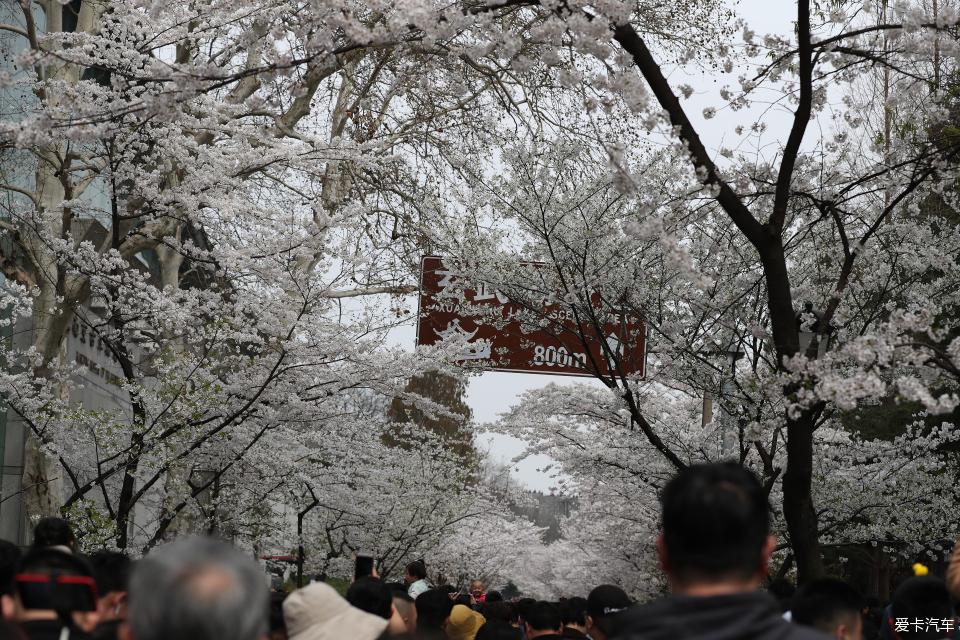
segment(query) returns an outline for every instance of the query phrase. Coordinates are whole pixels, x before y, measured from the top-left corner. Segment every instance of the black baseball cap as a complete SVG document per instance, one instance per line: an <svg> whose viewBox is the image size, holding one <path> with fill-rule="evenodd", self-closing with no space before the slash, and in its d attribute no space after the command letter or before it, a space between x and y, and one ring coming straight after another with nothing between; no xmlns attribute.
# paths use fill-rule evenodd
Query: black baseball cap
<svg viewBox="0 0 960 640"><path fill-rule="evenodd" d="M614 585L600 585L592 590L589 594L587 600L587 612L594 620L621 612L632 606L632 602L625 592L620 588Z"/></svg>

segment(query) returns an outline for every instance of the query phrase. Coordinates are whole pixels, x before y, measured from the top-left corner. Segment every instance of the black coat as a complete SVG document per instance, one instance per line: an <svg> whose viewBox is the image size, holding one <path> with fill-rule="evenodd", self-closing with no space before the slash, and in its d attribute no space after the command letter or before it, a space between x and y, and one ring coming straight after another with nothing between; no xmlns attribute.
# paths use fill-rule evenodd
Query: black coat
<svg viewBox="0 0 960 640"><path fill-rule="evenodd" d="M19 625L29 640L60 640L63 624L58 620L44 620L40 621L23 622ZM77 629L72 629L69 635L69 640L92 640L91 636Z"/></svg>
<svg viewBox="0 0 960 640"><path fill-rule="evenodd" d="M757 591L747 593L708 597L670 596L650 604L626 611L617 616L611 638L615 640L829 640L830 637L813 629L790 623L783 619L776 600L767 593Z"/></svg>

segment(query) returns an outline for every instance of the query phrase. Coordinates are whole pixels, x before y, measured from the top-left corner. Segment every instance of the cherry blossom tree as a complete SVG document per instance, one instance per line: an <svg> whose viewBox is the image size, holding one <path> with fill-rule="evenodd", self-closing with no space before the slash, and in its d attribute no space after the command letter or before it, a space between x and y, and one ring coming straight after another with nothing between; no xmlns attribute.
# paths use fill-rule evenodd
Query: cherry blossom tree
<svg viewBox="0 0 960 640"><path fill-rule="evenodd" d="M458 128L475 117L479 102L465 99L497 82L495 76L461 87L419 93L415 65L429 66L435 47L415 45L403 54L357 42L329 9L274 1L246 9L133 2L25 2L4 11L0 31L19 53L2 78L10 99L0 130L3 142L3 267L10 284L4 297L13 320L30 328L30 344L17 344L4 355L3 398L29 428L24 485L29 516L62 511L88 521L92 529L109 523L117 546L154 544L179 529L184 515L217 486L285 474L300 461L284 452L284 445L333 464L333 453L371 426L344 409L344 395L361 388L391 398L435 359L383 347L388 331L410 313L399 300L385 297L410 292L419 217L401 203L422 201L422 185L417 183L419 144L434 153L451 140L482 143L483 135L465 136ZM113 382L130 403L109 411L78 408L73 399L87 367L70 361L62 351L70 328L106 348L124 374ZM341 476L356 473L348 455L337 468Z"/></svg>
<svg viewBox="0 0 960 640"><path fill-rule="evenodd" d="M409 355L381 347L390 328L409 312L396 298L388 307L384 296L409 293L417 257L431 249L431 229L468 225L474 212L452 217L445 204L448 181L469 156L487 156L507 129L534 131L554 121L573 82L570 37L589 49L588 39L567 32L553 14L517 4L436 6L426 1L393 6L264 0L243 8L224 3L170 5L150 0L84 1L21 0L3 8L0 30L8 57L0 82L6 98L0 129L3 246L0 264L7 279L6 309L18 329L29 325L29 339L5 351L1 385L5 401L28 428L23 486L28 515L67 512L122 546L153 544L187 525L187 513L209 521L208 503L230 496L262 511L264 478L286 474L300 460L283 453L284 447L333 465L311 442L317 431L329 433L319 448L340 451L367 424L343 417L343 395L358 388L393 397L406 379L429 368L430 354ZM64 354L68 331L104 347L123 373L110 382L128 396L129 406L93 411L76 406L75 397L91 367ZM714 35L691 28L671 9L654 4L635 7L663 42L704 43ZM713 3L686 3L693 14L706 17L717 9ZM342 466L340 474L360 473L358 467ZM547 74L535 66L541 59L551 66ZM303 492L309 483L285 489Z"/></svg>
<svg viewBox="0 0 960 640"><path fill-rule="evenodd" d="M917 58L936 50L945 66L957 14L901 3L879 22L869 14L869 5L820 13L805 1L797 2L795 41L773 35L760 38L748 27L718 48L720 70L742 69L737 88L722 87L719 102L693 118L682 102L694 89L667 82L664 67L674 65L633 26L633 15L592 6L564 4L553 13L573 32L609 33L617 46L593 52L608 67L584 68L577 77L588 87L612 88L620 106L637 114L618 126L597 126L599 145L572 143L568 123L509 154L511 165L501 181L480 169L472 171L470 194L511 221L451 249L473 281L488 282L530 310L529 327L536 326L543 300L562 300L583 325L598 327L628 310L647 318L659 383L684 392L715 390L724 377L721 420L739 444L721 453L757 463L769 491L781 491L785 528L801 582L823 572L820 535L828 530L813 500L817 433L841 412L886 396L917 402L928 412L942 414L956 408L955 335L950 318L956 264L939 256L954 254L956 226L922 209L936 195L948 210L957 156L949 95L920 96L906 80L888 95L890 105L910 105L912 115L884 138L863 134L857 103L843 94L880 64L894 77L924 81ZM674 469L689 463L638 402L637 381L620 370L601 377L628 410L630 423ZM742 143L710 151L701 138L719 109L746 113L748 119L734 131ZM768 130L761 114L751 123L752 110L773 94L772 107L789 109L790 125L771 147L748 150ZM553 271L532 277L521 268L489 268L513 252L516 260L543 260ZM582 123L600 106L584 89ZM822 310L817 326L798 300ZM812 330L818 334L802 352L799 334ZM730 348L746 356L730 365L723 360ZM598 146L608 158L610 170L599 169ZM816 359L829 337L833 350Z"/></svg>
<svg viewBox="0 0 960 640"><path fill-rule="evenodd" d="M397 297L413 290L414 266L422 253L444 253L475 281L490 283L526 309L525 323L541 327L544 298L566 306L576 319L575 332L633 315L645 317L652 349L646 381L628 373L614 347L589 368L611 392L602 407L635 446L652 448L651 469L631 469L629 483L722 455L755 467L778 505L801 582L823 572L821 542L857 515L817 504L833 472L817 458L830 438L843 440L838 414L892 396L939 415L958 406L955 312L957 228L950 218L957 152L949 93L916 91L931 73L940 85L954 71L956 11L903 2L877 13L871 3L830 6L797 0L795 35L760 37L718 3L570 2L436 3L420 0L398 4L260 0L241 7L222 2L176 5L150 0L59 2L21 0L0 22L0 32L22 50L1 81L12 97L0 122L4 243L0 247L10 313L30 315L31 339L6 353L0 389L31 431L24 483L31 515L66 509L115 525L118 546L128 546L139 504L158 514L136 537L149 546L177 528L178 518L227 479L289 474L298 450L322 468L366 477L365 465L347 453L366 423L343 416L344 395L359 387L393 398L409 377L440 365L428 350L413 355L383 348L389 329L408 315ZM119 365L130 408L104 413L78 410L70 398L81 369L61 353L73 322L104 343ZM876 67L884 69L883 107L903 117L883 117L882 137L867 128L857 93ZM694 87L666 79L673 69L732 79L706 107L693 109ZM721 113L742 121L716 150L706 140ZM718 396L721 411L711 423L693 410L706 393ZM784 131L770 128L763 108L789 115ZM284 488L306 500L313 486L303 479ZM807 301L822 311L818 322L801 313ZM714 428L718 445L690 438ZM819 335L801 350L801 331L813 328ZM745 355L728 366L723 354L732 347ZM851 439L843 450L884 446ZM549 265L533 275L521 260ZM940 428L933 450L953 437ZM553 439L548 424L530 439Z"/></svg>

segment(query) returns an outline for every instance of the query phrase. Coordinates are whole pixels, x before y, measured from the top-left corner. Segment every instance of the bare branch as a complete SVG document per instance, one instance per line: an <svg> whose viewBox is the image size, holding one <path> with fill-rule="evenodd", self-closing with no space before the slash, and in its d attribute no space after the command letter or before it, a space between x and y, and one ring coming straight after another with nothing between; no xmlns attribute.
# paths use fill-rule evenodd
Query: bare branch
<svg viewBox="0 0 960 640"><path fill-rule="evenodd" d="M322 295L327 298L337 299L359 297L371 295L386 294L391 294L398 295L409 294L417 291L419 287L412 285L401 285L397 286L389 286L360 288L356 289L330 291Z"/></svg>

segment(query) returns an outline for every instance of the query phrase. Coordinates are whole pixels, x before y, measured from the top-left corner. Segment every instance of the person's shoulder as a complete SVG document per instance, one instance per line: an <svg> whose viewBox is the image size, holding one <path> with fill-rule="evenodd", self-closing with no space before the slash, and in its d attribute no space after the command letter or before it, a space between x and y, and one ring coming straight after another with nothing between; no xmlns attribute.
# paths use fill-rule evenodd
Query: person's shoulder
<svg viewBox="0 0 960 640"><path fill-rule="evenodd" d="M632 640L648 637L660 638L665 637L671 637L674 632L672 628L679 623L680 618L675 609L675 604L672 598L668 597L648 603L636 606L614 615L607 623L610 628L609 636L618 640Z"/></svg>
<svg viewBox="0 0 960 640"><path fill-rule="evenodd" d="M676 598L668 596L646 603L637 605L619 613L615 614L616 628L622 629L664 616L668 616L673 613L677 606L675 602Z"/></svg>
<svg viewBox="0 0 960 640"><path fill-rule="evenodd" d="M765 594L751 593L699 598L687 596L668 596L657 601L634 608L617 615L611 635L614 640L721 640L729 638L750 638L754 640L826 640L831 637L810 628L787 622L774 605L774 601Z"/></svg>
<svg viewBox="0 0 960 640"><path fill-rule="evenodd" d="M25 637L31 640L61 640L64 636L64 626L57 620L39 620L24 622L19 625ZM77 629L73 629L66 635L72 640L94 640L92 635Z"/></svg>
<svg viewBox="0 0 960 640"><path fill-rule="evenodd" d="M632 624L628 623L623 626L612 636L613 640L663 640L748 637L758 640L833 640L833 637L811 628L783 621L783 624L768 629L757 629L755 635L742 636L736 633L725 635L722 629L712 633L705 630L693 632L685 628L680 618L654 626L643 626L643 618L633 618Z"/></svg>
<svg viewBox="0 0 960 640"><path fill-rule="evenodd" d="M815 629L784 620L786 630L786 635L783 636L784 640L832 640L834 636L831 636Z"/></svg>

